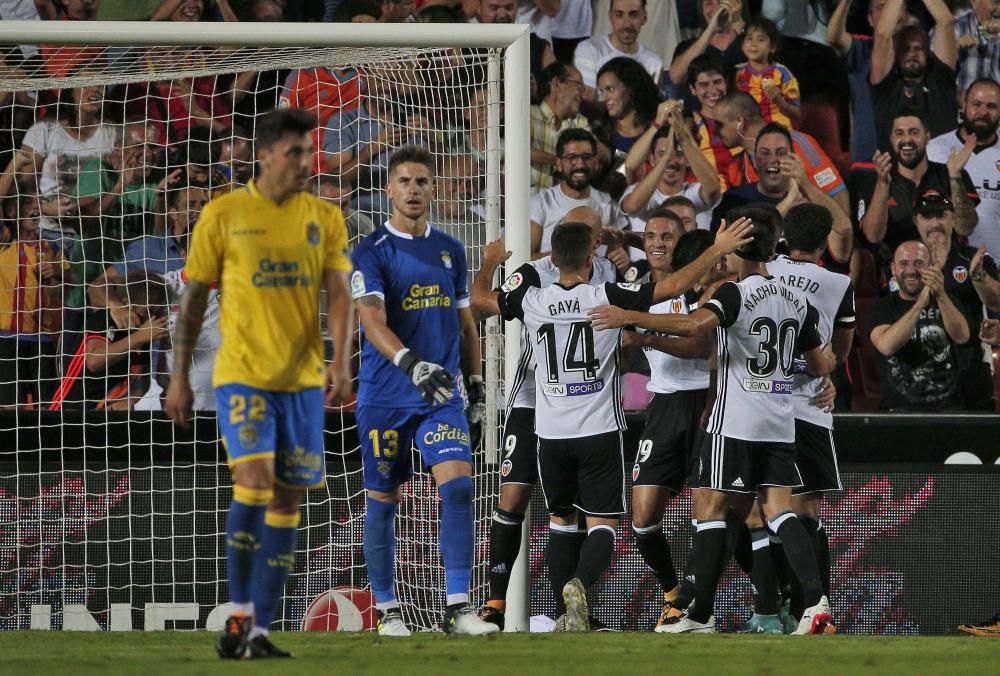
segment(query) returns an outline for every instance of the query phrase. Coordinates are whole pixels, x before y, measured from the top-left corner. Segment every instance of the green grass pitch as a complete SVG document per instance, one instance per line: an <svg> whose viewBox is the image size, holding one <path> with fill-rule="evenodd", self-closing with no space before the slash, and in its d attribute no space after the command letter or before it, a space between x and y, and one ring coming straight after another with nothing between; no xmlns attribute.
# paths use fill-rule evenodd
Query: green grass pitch
<svg viewBox="0 0 1000 676"><path fill-rule="evenodd" d="M0 632L0 654L3 674L41 674L45 676L132 674L147 676L211 675L263 673L331 675L361 673L404 675L425 673L444 674L614 674L688 673L695 674L814 674L826 676L856 676L860 674L974 674L981 676L1000 673L1000 639L966 637L862 637L840 636L796 637L731 635L671 637L649 633L595 633L584 635L505 634L492 638L454 637L427 633L406 639L380 639L373 634L275 633L274 643L295 653L297 659L230 663L216 658L213 647L214 635L203 632L135 632L113 633L53 632Z"/></svg>

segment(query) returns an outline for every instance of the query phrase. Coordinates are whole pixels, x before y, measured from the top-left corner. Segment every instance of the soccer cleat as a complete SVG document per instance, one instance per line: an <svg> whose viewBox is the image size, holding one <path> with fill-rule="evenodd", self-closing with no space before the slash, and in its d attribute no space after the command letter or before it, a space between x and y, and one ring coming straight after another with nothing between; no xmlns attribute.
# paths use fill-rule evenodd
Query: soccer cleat
<svg viewBox="0 0 1000 676"><path fill-rule="evenodd" d="M586 632L590 630L589 613L586 591L581 581L576 577L565 584L562 593L566 609L566 632Z"/></svg>
<svg viewBox="0 0 1000 676"><path fill-rule="evenodd" d="M788 634L794 634L798 626L798 621L790 612L790 601L787 600L779 607L778 616L783 628L783 633Z"/></svg>
<svg viewBox="0 0 1000 676"><path fill-rule="evenodd" d="M832 624L832 617L828 601L826 596L822 596L819 602L815 605L805 609L796 629L793 633L796 635L802 635L823 634L828 626Z"/></svg>
<svg viewBox="0 0 1000 676"><path fill-rule="evenodd" d="M709 619L704 623L693 620L686 615L678 621L670 624L663 625L657 628L657 633L675 633L679 634L683 633L702 634L714 633L716 632L714 615L709 617Z"/></svg>
<svg viewBox="0 0 1000 676"><path fill-rule="evenodd" d="M762 615L755 613L750 619L747 625L747 633L772 634L776 634L780 635L784 633L782 624L777 615Z"/></svg>
<svg viewBox="0 0 1000 676"><path fill-rule="evenodd" d="M1000 612L988 620L974 624L964 624L959 626L958 630L962 632L977 636L1000 637Z"/></svg>
<svg viewBox="0 0 1000 676"><path fill-rule="evenodd" d="M445 633L460 635L472 635L477 636L498 633L501 628L496 624L483 620L470 605L450 607L446 610L443 625Z"/></svg>
<svg viewBox="0 0 1000 676"><path fill-rule="evenodd" d="M252 626L252 617L248 615L231 615L227 620L216 641L216 649L219 656L224 659L241 659L248 656L248 645L247 638Z"/></svg>
<svg viewBox="0 0 1000 676"><path fill-rule="evenodd" d="M664 631L663 626L674 624L680 621L684 615L684 611L677 607L670 600L664 600L658 620L654 628L654 632L663 633Z"/></svg>
<svg viewBox="0 0 1000 676"><path fill-rule="evenodd" d="M411 636L411 632L407 627L403 619L401 612L398 607L384 612L379 611L379 617L377 627L378 634L381 636L398 637L407 637Z"/></svg>
<svg viewBox="0 0 1000 676"><path fill-rule="evenodd" d="M479 609L478 617L485 622L494 624L498 627L500 631L503 631L505 622L505 617L503 612L492 606L486 605Z"/></svg>
<svg viewBox="0 0 1000 676"><path fill-rule="evenodd" d="M248 642L249 654L249 659L288 658L293 657L292 653L282 650L276 646L270 641L268 636L261 634Z"/></svg>

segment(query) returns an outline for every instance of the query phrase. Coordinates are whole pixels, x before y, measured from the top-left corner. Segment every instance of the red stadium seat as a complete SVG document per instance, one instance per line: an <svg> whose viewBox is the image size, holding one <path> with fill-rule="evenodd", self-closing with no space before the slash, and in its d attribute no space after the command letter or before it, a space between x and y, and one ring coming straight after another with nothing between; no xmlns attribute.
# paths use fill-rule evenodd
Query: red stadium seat
<svg viewBox="0 0 1000 676"><path fill-rule="evenodd" d="M876 365L875 349L867 336L867 320L870 307L874 299L868 298L856 298L856 323L857 327L855 344L856 348L852 353L849 365L855 386L853 392L855 396L852 405L853 410L862 410L873 411L877 410L880 398L880 387Z"/></svg>
<svg viewBox="0 0 1000 676"><path fill-rule="evenodd" d="M856 250L860 259L860 269L855 284L855 291L856 297L867 298L876 298L880 296L881 280L881 272L878 268L871 250L861 247Z"/></svg>

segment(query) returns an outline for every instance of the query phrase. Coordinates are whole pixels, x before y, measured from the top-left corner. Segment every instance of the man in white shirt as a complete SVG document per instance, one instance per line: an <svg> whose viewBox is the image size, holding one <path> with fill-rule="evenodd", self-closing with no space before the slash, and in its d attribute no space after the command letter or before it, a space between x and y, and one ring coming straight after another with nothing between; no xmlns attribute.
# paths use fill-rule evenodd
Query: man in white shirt
<svg viewBox="0 0 1000 676"><path fill-rule="evenodd" d="M636 60L644 67L658 85L662 80L663 61L661 56L639 43L639 33L647 18L645 0L612 0L609 13L612 29L610 34L583 41L575 49L574 64L581 73L586 87L585 96L588 100L596 99L597 74L601 67L613 58L626 57Z"/></svg>
<svg viewBox="0 0 1000 676"><path fill-rule="evenodd" d="M975 137L975 145L964 167L981 200L976 207L979 223L969 236L970 245L976 246L985 245L989 254L995 258L1000 257L1000 141L997 136L1000 123L1000 84L989 79L980 79L973 82L967 90L963 110L963 123L959 128L935 138L928 143L926 150L927 159L934 162L947 163L951 154L962 152L964 144L971 138Z"/></svg>
<svg viewBox="0 0 1000 676"><path fill-rule="evenodd" d="M597 140L589 131L581 129L568 129L560 134L556 147L556 167L562 178L556 186L539 191L531 200L531 250L533 259L540 258L551 252L551 234L557 224L573 208L583 206L591 207L599 214L604 226L622 229L627 228L627 219L609 195L590 186L596 167Z"/></svg>
<svg viewBox="0 0 1000 676"><path fill-rule="evenodd" d="M628 215L632 232L642 232L649 215L671 196L682 195L694 203L699 229L710 229L713 210L721 199L722 191L719 176L700 149L692 131L682 116L679 106L665 101L659 108L653 125L634 144L630 154L647 154L654 167L641 180L626 189L621 202L622 211ZM687 182L689 168L698 181Z"/></svg>

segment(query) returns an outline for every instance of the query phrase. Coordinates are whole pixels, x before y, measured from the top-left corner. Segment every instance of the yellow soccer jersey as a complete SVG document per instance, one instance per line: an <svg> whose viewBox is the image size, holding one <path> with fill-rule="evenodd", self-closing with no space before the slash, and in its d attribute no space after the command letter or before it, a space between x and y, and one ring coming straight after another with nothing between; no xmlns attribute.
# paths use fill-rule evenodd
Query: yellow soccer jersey
<svg viewBox="0 0 1000 676"><path fill-rule="evenodd" d="M222 342L215 363L213 386L236 383L267 390L288 392L323 386L325 373L319 317L319 302L325 269L351 271L346 227L340 210L308 193L300 193L278 205L262 195L251 180L249 185L207 203L195 228L184 275L190 280L207 283L220 282Z"/></svg>

